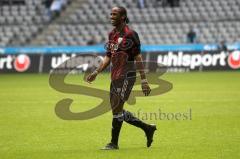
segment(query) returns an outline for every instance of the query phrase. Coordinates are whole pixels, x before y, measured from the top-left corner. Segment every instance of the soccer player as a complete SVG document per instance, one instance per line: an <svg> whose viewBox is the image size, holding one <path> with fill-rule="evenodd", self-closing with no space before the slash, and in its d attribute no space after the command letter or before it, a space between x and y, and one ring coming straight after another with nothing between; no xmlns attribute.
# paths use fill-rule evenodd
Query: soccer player
<svg viewBox="0 0 240 159"><path fill-rule="evenodd" d="M114 7L111 11L111 17L110 15L111 23L115 28L109 33L109 40L106 55L103 61L98 68L94 71L87 77L87 81L90 83L95 80L98 74L104 70L112 62L111 73L110 100L113 117L112 121L111 142L102 149L107 150L112 150L119 149L118 144L118 140L123 121L142 129L147 137L147 147L150 147L153 140L153 136L156 129L156 126L152 124L147 124L135 117L130 112L123 109L124 103L128 98L131 92L133 86L136 80L136 68L134 72L135 65L139 71L141 79L142 90L146 97L149 95L151 90L145 75L144 68L142 61L142 57L140 53L140 41L138 35L134 30L130 29L127 24L129 21L125 7ZM135 60L136 64L133 64Z"/></svg>

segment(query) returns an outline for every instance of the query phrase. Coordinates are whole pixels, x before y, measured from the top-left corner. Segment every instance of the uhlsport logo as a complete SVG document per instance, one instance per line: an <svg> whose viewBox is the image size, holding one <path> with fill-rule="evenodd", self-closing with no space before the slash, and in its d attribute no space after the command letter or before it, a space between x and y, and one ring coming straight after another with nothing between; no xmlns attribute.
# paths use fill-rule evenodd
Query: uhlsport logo
<svg viewBox="0 0 240 159"><path fill-rule="evenodd" d="M30 59L27 55L21 54L22 55L18 55L15 60L14 62L14 66L15 70L19 72L23 72L27 70L29 67L31 63Z"/></svg>
<svg viewBox="0 0 240 159"><path fill-rule="evenodd" d="M200 66L207 67L220 67L224 68L229 66L232 69L239 69L240 67L240 50L236 50L228 53L223 51L221 52L208 53L200 54L195 54L180 52L167 52L169 53L163 55L161 54L158 55L157 60L158 64L162 64L169 67L185 67L191 69L189 70L193 70L200 67Z"/></svg>
<svg viewBox="0 0 240 159"><path fill-rule="evenodd" d="M231 68L236 69L240 68L240 51L236 50L237 51L233 51L233 52L229 54L228 59L228 63Z"/></svg>

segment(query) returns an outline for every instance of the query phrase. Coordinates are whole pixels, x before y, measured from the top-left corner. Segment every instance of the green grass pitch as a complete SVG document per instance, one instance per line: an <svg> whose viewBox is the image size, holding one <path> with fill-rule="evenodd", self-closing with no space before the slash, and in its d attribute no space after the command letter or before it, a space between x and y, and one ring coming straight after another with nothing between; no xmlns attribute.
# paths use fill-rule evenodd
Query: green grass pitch
<svg viewBox="0 0 240 159"><path fill-rule="evenodd" d="M165 159L236 159L240 158L240 72L206 72L204 73L167 73L161 77L173 83L173 89L169 92L160 96L148 97L137 97L137 101L136 105L125 105L126 109L136 113L137 111L146 112L157 112L160 108L162 112L171 113L181 113L188 112L191 108L191 120L176 120L158 119L146 120L147 123L156 123L158 129L155 134L154 141L151 148L146 148L146 140L143 132L139 129L128 125L124 122L120 137L119 145L121 150L115 151L104 151L99 149L110 141L111 119L113 115L109 112L91 120L79 121L69 121L63 120L57 117L54 111L55 103L65 97L75 99L71 109L76 112L87 110L97 105L102 100L91 97L87 97L83 95L75 95L59 93L51 88L48 83L48 75L31 74L13 75L0 74L0 159L90 159L111 159L109 158L120 159L126 158L131 159L144 159L149 158L154 159L158 158ZM95 87L108 90L109 88L109 74L104 74L99 76L91 87ZM85 84L82 80L82 76L69 76L66 81L77 84Z"/></svg>

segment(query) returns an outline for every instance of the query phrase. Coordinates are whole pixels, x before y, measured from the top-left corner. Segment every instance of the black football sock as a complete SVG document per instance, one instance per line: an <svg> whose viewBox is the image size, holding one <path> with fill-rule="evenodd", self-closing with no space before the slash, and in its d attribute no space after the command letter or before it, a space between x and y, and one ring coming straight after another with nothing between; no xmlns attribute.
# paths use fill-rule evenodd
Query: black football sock
<svg viewBox="0 0 240 159"><path fill-rule="evenodd" d="M118 140L119 136L123 121L123 113L118 113L120 114L115 114L113 115L112 124L112 136L111 143L118 145Z"/></svg>
<svg viewBox="0 0 240 159"><path fill-rule="evenodd" d="M135 117L134 117L132 113L124 110L124 117L123 117L125 122L127 122L127 123L135 126L142 129L142 130L147 131L149 125L145 123L139 119Z"/></svg>

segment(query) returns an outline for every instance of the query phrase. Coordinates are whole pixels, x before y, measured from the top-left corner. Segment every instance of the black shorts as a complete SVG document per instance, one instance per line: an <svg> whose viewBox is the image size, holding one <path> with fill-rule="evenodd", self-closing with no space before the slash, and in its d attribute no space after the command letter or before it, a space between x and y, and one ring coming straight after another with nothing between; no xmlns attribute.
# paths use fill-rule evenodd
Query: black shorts
<svg viewBox="0 0 240 159"><path fill-rule="evenodd" d="M130 95L132 89L136 80L136 78L127 78L123 79L118 79L111 82L110 91L110 101L113 95L117 95L119 98L120 99L125 102L126 101L127 101Z"/></svg>

